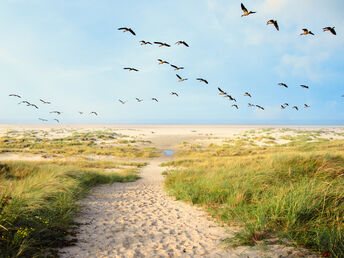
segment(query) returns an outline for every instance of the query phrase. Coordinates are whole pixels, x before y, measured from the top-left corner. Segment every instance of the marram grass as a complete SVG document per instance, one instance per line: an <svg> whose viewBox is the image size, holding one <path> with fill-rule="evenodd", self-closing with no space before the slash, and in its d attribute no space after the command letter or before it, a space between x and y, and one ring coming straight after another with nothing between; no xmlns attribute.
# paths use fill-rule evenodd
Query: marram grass
<svg viewBox="0 0 344 258"><path fill-rule="evenodd" d="M273 235L288 239L297 244L316 251L329 252L334 256L344 257L344 140L310 142L298 139L287 144L267 147L257 147L234 143L220 146L213 144L207 147L195 150L194 146L185 146L183 150L179 152L179 158L175 161L162 165L174 167L168 173L165 183L167 190L179 199L206 206L209 211L216 217L229 224L240 224L243 229L232 242L239 244L253 244L258 240L262 240Z"/></svg>

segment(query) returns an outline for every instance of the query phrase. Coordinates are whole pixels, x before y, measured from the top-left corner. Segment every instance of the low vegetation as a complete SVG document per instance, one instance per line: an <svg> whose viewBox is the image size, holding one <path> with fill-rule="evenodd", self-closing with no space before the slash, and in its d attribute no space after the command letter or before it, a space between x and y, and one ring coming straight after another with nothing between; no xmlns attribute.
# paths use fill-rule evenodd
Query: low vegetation
<svg viewBox="0 0 344 258"><path fill-rule="evenodd" d="M230 243L235 244L250 244L277 236L281 239L289 239L288 244L295 244L338 257L344 257L344 140L332 140L317 138L317 133L298 132L292 137L287 130L289 143L277 145L269 141L270 146L257 146L250 143L250 139L245 140L228 140L220 145L213 144L201 147L188 144L182 145L176 160L162 165L170 167L167 173L165 184L168 191L178 199L205 206L214 216L231 225L239 225L243 228ZM264 140L272 140L270 135ZM263 130L268 133L272 130Z"/></svg>

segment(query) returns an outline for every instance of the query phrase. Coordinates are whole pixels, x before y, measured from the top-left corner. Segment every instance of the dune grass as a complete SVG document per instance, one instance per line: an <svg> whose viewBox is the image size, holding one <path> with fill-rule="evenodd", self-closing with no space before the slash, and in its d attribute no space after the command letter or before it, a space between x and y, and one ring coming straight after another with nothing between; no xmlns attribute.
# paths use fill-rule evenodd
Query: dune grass
<svg viewBox="0 0 344 258"><path fill-rule="evenodd" d="M167 174L165 185L168 191L178 199L205 206L212 215L231 225L239 225L243 228L230 243L235 244L251 244L274 236L289 239L291 243L303 246L315 251L328 252L337 257L344 257L344 140L310 139L299 135L306 135L301 132L286 144L260 147L233 140L221 145L212 144L203 148L195 147L191 145L183 145L181 151L177 152L177 160L162 165L171 167Z"/></svg>
<svg viewBox="0 0 344 258"><path fill-rule="evenodd" d="M0 257L53 257L57 255L54 248L72 244L73 240L73 227L77 226L72 220L79 208L76 201L85 195L94 185L109 183L135 181L138 177L136 170L145 163L106 163L81 161L77 162L57 162L0 162ZM117 168L121 166L131 166L129 170L125 168L117 173L104 172L104 168Z"/></svg>

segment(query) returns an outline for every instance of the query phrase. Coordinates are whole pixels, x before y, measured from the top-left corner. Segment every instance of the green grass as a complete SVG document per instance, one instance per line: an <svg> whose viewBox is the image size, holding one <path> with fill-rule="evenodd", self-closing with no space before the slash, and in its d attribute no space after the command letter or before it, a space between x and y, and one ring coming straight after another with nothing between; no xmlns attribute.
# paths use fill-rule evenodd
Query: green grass
<svg viewBox="0 0 344 258"><path fill-rule="evenodd" d="M73 240L73 227L78 226L72 222L79 208L76 201L83 197L93 187L99 184L118 182L127 182L136 180L139 176L134 172L145 163L125 163L121 164L108 162L103 163L81 161L77 162L12 162L0 163L0 257L47 257L56 256L55 248L71 244ZM119 173L110 173L104 172L103 168L117 168L122 165L132 166L130 170L124 169Z"/></svg>
<svg viewBox="0 0 344 258"><path fill-rule="evenodd" d="M230 144L218 145L213 144L201 149L190 146L185 146L177 153L178 159L163 165L175 167L167 174L165 185L169 192L178 199L205 206L212 215L229 224L242 225L242 231L237 233L235 241L238 244L253 244L257 241L266 239L273 235L288 239L292 242L316 251L329 252L334 256L344 257L344 141L320 139L311 142L302 133L288 144L258 147L254 146L246 146L234 142Z"/></svg>

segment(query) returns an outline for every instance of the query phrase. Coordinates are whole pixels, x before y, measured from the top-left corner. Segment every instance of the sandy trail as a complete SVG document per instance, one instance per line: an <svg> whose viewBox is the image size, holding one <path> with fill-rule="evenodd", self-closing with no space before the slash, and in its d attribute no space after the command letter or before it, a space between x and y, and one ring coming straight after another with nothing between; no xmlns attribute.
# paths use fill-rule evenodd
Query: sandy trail
<svg viewBox="0 0 344 258"><path fill-rule="evenodd" d="M64 248L60 252L61 257L291 257L298 257L300 253L295 252L292 248L278 245L267 247L240 247L233 250L225 250L221 244L221 240L232 236L223 228L218 225L203 211L199 208L174 200L165 193L162 187L163 177L160 173L165 169L158 166L162 162L167 161L167 157L152 160L148 166L142 169L141 174L142 178L136 182L123 184L119 183L97 187L82 203L84 208L76 222L83 223L77 235L78 241L75 246Z"/></svg>

